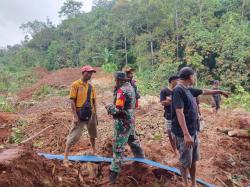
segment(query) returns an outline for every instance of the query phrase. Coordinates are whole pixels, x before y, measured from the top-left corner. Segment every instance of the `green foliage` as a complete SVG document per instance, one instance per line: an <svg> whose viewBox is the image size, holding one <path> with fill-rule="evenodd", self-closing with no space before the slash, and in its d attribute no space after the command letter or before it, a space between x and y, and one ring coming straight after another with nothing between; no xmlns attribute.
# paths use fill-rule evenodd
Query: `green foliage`
<svg viewBox="0 0 250 187"><path fill-rule="evenodd" d="M5 112L15 112L15 108L14 107L5 97L1 96L0 97L0 111Z"/></svg>
<svg viewBox="0 0 250 187"><path fill-rule="evenodd" d="M71 18L75 16L80 13L80 10L83 4L80 2L79 2L72 0L67 0L63 5L58 13L59 13L59 17L63 17L65 16L69 18Z"/></svg>
<svg viewBox="0 0 250 187"><path fill-rule="evenodd" d="M37 79L36 75L33 73L31 68L23 69L19 67L5 66L5 68L1 70L0 71L0 92L10 92L14 93L18 91L24 87L26 87L34 83Z"/></svg>
<svg viewBox="0 0 250 187"><path fill-rule="evenodd" d="M155 78L155 71L164 64L174 64L181 61L181 66L188 65L194 68L198 74L198 79L207 84L214 79L221 80L222 85L229 88L233 91L236 89L235 85L240 85L249 92L250 68L250 8L248 0L237 1L207 0L198 1L190 0L138 0L134 1L128 0L96 0L90 13L81 12L82 3L72 0L66 0L60 10L59 15L65 18L58 26L54 26L48 19L47 22L31 21L20 26L28 34L20 45L9 46L5 49L0 49L0 67L10 66L18 71L22 68L41 66L54 70L65 67L76 67L87 64L98 66L102 66L109 71L113 71L114 63L119 69L128 63L139 70L138 76L140 80L149 80L148 85L144 85L144 90L153 90L160 87L158 78ZM0 88L9 86L7 73L0 84ZM149 81L155 79L155 83ZM167 70L164 74L168 74Z"/></svg>
<svg viewBox="0 0 250 187"><path fill-rule="evenodd" d="M39 148L41 148L43 145L43 141L42 140L38 140L34 142L33 146Z"/></svg>
<svg viewBox="0 0 250 187"><path fill-rule="evenodd" d="M225 105L233 108L242 107L246 109L248 111L250 111L250 93L244 90L245 89L241 86L236 86L236 89L234 94L230 95L230 97L224 101L224 103Z"/></svg>
<svg viewBox="0 0 250 187"><path fill-rule="evenodd" d="M117 65L113 63L107 63L102 65L102 69L106 72L111 73L117 71L118 69Z"/></svg>
<svg viewBox="0 0 250 187"><path fill-rule="evenodd" d="M63 96L67 96L69 94L69 90L67 89L58 89L48 85L43 85L43 86L39 88L39 89L35 91L33 95L33 99L38 100L48 96L56 95Z"/></svg>
<svg viewBox="0 0 250 187"><path fill-rule="evenodd" d="M143 71L136 74L136 78L138 79L138 84L137 82L138 88L143 95L146 94L150 93L151 94L158 95L160 91L162 88L167 86L168 84L168 78L172 75L176 74L180 65L180 63L164 63L157 67L151 68L153 69Z"/></svg>
<svg viewBox="0 0 250 187"><path fill-rule="evenodd" d="M17 127L12 128L12 131L10 136L8 142L13 144L17 144L21 143L21 142L23 138L24 133L23 132L24 128L27 126L28 122L24 119L20 119L16 122L15 126Z"/></svg>

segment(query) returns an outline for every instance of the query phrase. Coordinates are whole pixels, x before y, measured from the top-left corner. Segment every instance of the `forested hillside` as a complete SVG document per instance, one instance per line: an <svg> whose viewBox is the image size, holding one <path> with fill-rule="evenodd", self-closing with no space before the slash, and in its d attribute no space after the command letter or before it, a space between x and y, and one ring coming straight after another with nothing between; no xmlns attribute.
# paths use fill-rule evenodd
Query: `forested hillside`
<svg viewBox="0 0 250 187"><path fill-rule="evenodd" d="M162 84L162 80L184 65L192 66L198 73L198 80L207 85L214 79L220 79L223 85L232 91L241 86L249 92L250 72L250 0L110 0L96 0L91 12L86 13L80 11L82 4L76 1L67 0L58 12L59 16L63 18L62 23L56 26L48 19L46 23L35 20L23 24L19 27L27 34L22 43L14 46L9 46L0 50L1 88L6 90L7 81L12 72L22 71L31 67L43 66L50 70L54 70L66 67L74 67L89 64L96 66L102 66L107 69L119 69L127 64L137 68L139 79L149 80L147 87L159 88Z"/></svg>

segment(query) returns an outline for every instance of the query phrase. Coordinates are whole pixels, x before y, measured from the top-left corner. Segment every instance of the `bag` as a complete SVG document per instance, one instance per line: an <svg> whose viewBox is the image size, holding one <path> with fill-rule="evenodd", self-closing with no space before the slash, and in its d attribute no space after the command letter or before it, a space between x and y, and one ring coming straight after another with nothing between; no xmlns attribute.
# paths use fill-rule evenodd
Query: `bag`
<svg viewBox="0 0 250 187"><path fill-rule="evenodd" d="M87 94L87 98L85 102L78 112L77 111L78 116L81 121L89 121L92 115L92 108L90 98L92 87L89 83L89 85Z"/></svg>

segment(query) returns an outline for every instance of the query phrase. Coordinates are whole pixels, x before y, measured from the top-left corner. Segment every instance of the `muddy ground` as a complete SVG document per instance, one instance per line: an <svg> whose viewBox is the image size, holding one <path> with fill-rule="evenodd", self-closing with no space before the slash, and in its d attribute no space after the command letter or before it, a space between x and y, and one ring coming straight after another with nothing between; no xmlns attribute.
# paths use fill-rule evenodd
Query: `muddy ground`
<svg viewBox="0 0 250 187"><path fill-rule="evenodd" d="M38 99L33 97L35 92L44 85L48 85L56 89L67 90L72 82L80 77L80 71L75 68L71 68L63 69L50 73L41 68L34 69L39 78L36 84L22 90L18 93L16 97L12 96L11 100L15 105L18 110L16 114L0 112L0 186L25 186L111 186L107 183L108 177L108 164L78 163L74 163L73 168L65 168L60 161L47 160L37 155L36 152L41 152L58 154L62 154L64 150L65 138L71 126L72 116L70 112L70 107L67 96L51 95ZM250 114L242 110L238 109L233 110L224 108L216 116L208 106L203 104L202 113L206 126L199 136L201 143L201 160L198 164L197 169L197 173L198 177L210 183L220 186L245 186L250 185L250 144L249 139L244 138L230 137L222 130L227 129L245 129L250 127ZM174 167L178 166L178 158L175 157L170 147L167 136L164 132L163 110L158 101L158 97L148 96L144 96L140 101L140 107L136 112L136 128L147 158ZM97 151L97 155L106 156L112 156L112 127L113 122L111 117L107 115L101 101L112 102L112 92L113 80L112 75L105 73L98 69L98 73L93 76L92 83L96 88L98 95L98 115L99 123L98 128ZM127 162L123 167L123 172L119 177L119 184L116 186L181 186L180 177L163 170L141 164ZM52 127L24 146L15 146L9 143L9 138L13 132L13 128L20 128L21 125L24 133L23 140L42 130L50 125L54 125ZM87 132L85 130L79 142L72 149L71 155L86 155L90 154L91 148L89 141ZM126 156L132 156L128 146L125 151Z"/></svg>

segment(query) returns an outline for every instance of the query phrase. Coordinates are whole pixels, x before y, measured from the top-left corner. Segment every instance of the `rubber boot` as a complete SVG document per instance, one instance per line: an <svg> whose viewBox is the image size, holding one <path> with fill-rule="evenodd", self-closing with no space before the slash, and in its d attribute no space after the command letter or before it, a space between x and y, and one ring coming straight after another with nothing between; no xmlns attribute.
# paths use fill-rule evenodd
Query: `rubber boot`
<svg viewBox="0 0 250 187"><path fill-rule="evenodd" d="M115 184L117 179L118 173L110 170L110 178L109 176L110 182L111 184Z"/></svg>

